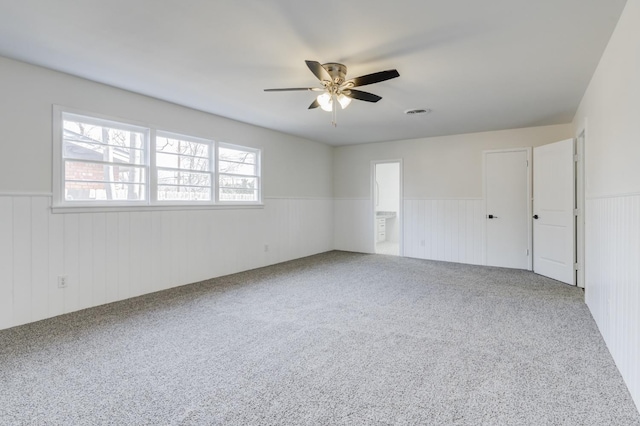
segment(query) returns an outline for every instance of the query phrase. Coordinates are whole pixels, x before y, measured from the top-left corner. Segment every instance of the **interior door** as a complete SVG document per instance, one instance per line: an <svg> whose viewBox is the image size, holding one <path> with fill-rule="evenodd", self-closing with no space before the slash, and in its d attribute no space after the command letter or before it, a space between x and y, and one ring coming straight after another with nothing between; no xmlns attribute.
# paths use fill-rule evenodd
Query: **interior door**
<svg viewBox="0 0 640 426"><path fill-rule="evenodd" d="M575 196L574 155L574 139L562 141L534 148L534 217L533 225L534 261L534 272L575 286L575 270L574 266L575 252L575 218L574 214Z"/></svg>
<svg viewBox="0 0 640 426"><path fill-rule="evenodd" d="M486 225L485 241L486 247L486 265L497 266L522 269L531 269L530 244L530 194L529 149L505 151L485 151L485 179Z"/></svg>

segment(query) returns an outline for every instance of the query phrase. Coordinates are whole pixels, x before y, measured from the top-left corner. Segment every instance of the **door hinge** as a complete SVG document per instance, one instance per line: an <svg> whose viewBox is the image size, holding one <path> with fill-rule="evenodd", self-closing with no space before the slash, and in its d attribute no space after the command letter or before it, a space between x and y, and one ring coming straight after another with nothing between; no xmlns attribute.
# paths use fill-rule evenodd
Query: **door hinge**
<svg viewBox="0 0 640 426"><path fill-rule="evenodd" d="M580 210L578 209L574 209L574 216L579 216L580 212Z"/></svg>
<svg viewBox="0 0 640 426"><path fill-rule="evenodd" d="M530 161L526 160L526 167L529 167L529 162Z"/></svg>
<svg viewBox="0 0 640 426"><path fill-rule="evenodd" d="M574 158L574 162L576 162L580 161L580 156L577 154L576 154L572 157Z"/></svg>
<svg viewBox="0 0 640 426"><path fill-rule="evenodd" d="M526 249L526 254L528 257L530 253L529 249Z"/></svg>
<svg viewBox="0 0 640 426"><path fill-rule="evenodd" d="M579 269L580 271L580 264L578 263L574 263L574 270L578 271Z"/></svg>

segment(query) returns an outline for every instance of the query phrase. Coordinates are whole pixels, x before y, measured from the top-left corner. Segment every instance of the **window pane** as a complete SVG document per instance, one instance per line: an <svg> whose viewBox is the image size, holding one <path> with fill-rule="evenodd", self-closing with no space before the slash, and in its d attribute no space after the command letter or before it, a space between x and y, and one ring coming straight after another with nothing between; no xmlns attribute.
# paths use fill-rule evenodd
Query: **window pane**
<svg viewBox="0 0 640 426"><path fill-rule="evenodd" d="M140 167L132 167L116 166L70 161L66 161L65 166L65 200L145 200L146 186L145 170Z"/></svg>
<svg viewBox="0 0 640 426"><path fill-rule="evenodd" d="M219 179L219 183L221 188L227 188L250 189L252 190L257 189L257 178L238 177L225 175L220 175Z"/></svg>
<svg viewBox="0 0 640 426"><path fill-rule="evenodd" d="M203 187L185 187L175 186L159 185L157 192L158 200L165 201L169 200L174 201L211 201L211 189Z"/></svg>
<svg viewBox="0 0 640 426"><path fill-rule="evenodd" d="M209 171L209 159L170 154L158 153L156 156L156 165L159 167L165 167L201 171Z"/></svg>
<svg viewBox="0 0 640 426"><path fill-rule="evenodd" d="M65 182L65 200L70 201L92 201L101 200L124 201L138 201L145 200L146 185L142 184L121 184L111 183L89 182Z"/></svg>
<svg viewBox="0 0 640 426"><path fill-rule="evenodd" d="M64 158L84 159L109 162L125 163L141 165L145 164L144 145L145 136L143 132L137 132L84 123L77 121L63 120L63 154Z"/></svg>
<svg viewBox="0 0 640 426"><path fill-rule="evenodd" d="M156 139L156 151L159 153L167 153L180 154L190 156L195 156L209 158L209 144L182 140L159 136Z"/></svg>
<svg viewBox="0 0 640 426"><path fill-rule="evenodd" d="M257 168L255 164L246 164L231 162L223 161L219 161L219 171L222 173L238 174L245 175L257 175Z"/></svg>
<svg viewBox="0 0 640 426"><path fill-rule="evenodd" d="M237 189L221 188L219 197L220 201L258 201L258 195L257 190Z"/></svg>
<svg viewBox="0 0 640 426"><path fill-rule="evenodd" d="M251 152L233 149L231 148L220 147L218 151L220 161L230 161L239 163L252 164L257 164L256 158L257 156L256 152L251 151Z"/></svg>
<svg viewBox="0 0 640 426"><path fill-rule="evenodd" d="M169 170L158 170L158 185L178 185L201 186L211 187L211 175L207 173L197 173Z"/></svg>
<svg viewBox="0 0 640 426"><path fill-rule="evenodd" d="M143 165L145 161L144 151L135 149L123 148L100 144L71 141L65 139L64 144L64 150L63 154L64 158L109 162L114 163L130 164Z"/></svg>
<svg viewBox="0 0 640 426"><path fill-rule="evenodd" d="M237 176L219 175L219 199L222 201L258 201L258 182L257 178L236 177Z"/></svg>
<svg viewBox="0 0 640 426"><path fill-rule="evenodd" d="M137 167L114 165L107 165L74 161L65 161L65 180L80 181L104 181L120 183L146 183L145 170L141 167Z"/></svg>

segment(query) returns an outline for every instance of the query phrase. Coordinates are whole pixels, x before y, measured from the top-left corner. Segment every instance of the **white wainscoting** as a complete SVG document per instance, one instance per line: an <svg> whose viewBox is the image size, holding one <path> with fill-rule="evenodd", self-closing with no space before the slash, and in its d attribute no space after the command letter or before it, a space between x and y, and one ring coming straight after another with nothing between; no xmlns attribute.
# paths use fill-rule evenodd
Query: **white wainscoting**
<svg viewBox="0 0 640 426"><path fill-rule="evenodd" d="M202 280L328 251L333 249L333 201L329 199L267 198L263 209L195 210L52 214L50 210L51 197L44 195L11 195L0 195L0 329L7 328L82 309ZM68 286L64 289L57 288L60 275L68 276Z"/></svg>
<svg viewBox="0 0 640 426"><path fill-rule="evenodd" d="M372 202L369 198L342 198L334 200L334 249L339 250L366 253L374 253L373 209Z"/></svg>
<svg viewBox="0 0 640 426"><path fill-rule="evenodd" d="M624 379L637 406L640 407L640 193L623 196L590 198L586 202L586 232L585 291L586 301L605 341Z"/></svg>
<svg viewBox="0 0 640 426"><path fill-rule="evenodd" d="M474 264L484 264L483 256L484 244L483 240L484 220L484 210L483 199L405 199L403 203L403 226L402 241L403 255L409 257ZM373 210L371 199L365 198L334 199L335 212L334 217L334 247L338 250L372 253L374 249Z"/></svg>
<svg viewBox="0 0 640 426"><path fill-rule="evenodd" d="M484 221L484 207L482 199L404 199L404 225L403 240L404 256L416 258L447 261L472 264L484 264L483 255L484 244L483 239Z"/></svg>

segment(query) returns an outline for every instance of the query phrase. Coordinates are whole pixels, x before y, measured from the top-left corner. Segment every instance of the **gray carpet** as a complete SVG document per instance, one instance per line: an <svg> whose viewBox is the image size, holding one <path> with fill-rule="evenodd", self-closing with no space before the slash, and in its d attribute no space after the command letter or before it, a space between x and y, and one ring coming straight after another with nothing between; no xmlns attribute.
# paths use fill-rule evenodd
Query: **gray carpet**
<svg viewBox="0 0 640 426"><path fill-rule="evenodd" d="M119 425L303 424L558 425L640 425L640 417L586 307L581 290L527 272L375 255L333 252L153 294L0 332L0 424Z"/></svg>

